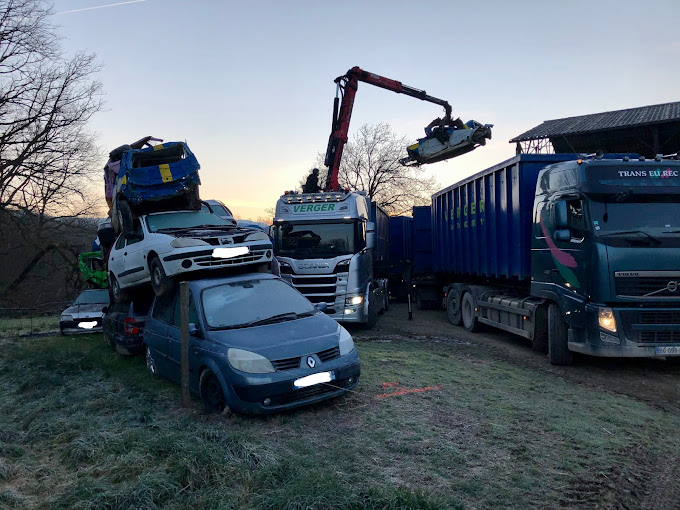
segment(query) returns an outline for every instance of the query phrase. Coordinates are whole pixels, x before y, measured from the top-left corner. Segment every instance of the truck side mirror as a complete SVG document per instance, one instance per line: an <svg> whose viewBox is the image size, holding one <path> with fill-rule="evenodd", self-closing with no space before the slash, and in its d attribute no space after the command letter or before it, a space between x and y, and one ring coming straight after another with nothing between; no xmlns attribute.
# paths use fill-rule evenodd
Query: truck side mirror
<svg viewBox="0 0 680 510"><path fill-rule="evenodd" d="M571 233L569 229L559 229L554 232L553 236L556 241L558 241L567 242L571 240Z"/></svg>
<svg viewBox="0 0 680 510"><path fill-rule="evenodd" d="M564 229L569 227L567 202L564 199L559 201L555 202L554 206L555 220L555 227L558 229Z"/></svg>
<svg viewBox="0 0 680 510"><path fill-rule="evenodd" d="M375 222L366 222L366 245L367 249L374 249L376 244L375 233Z"/></svg>

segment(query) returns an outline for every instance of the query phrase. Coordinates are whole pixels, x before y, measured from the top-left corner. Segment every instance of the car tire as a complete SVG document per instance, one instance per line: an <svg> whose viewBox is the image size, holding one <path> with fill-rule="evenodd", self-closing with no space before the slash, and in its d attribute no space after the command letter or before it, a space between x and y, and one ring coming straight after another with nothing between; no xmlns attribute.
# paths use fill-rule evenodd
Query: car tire
<svg viewBox="0 0 680 510"><path fill-rule="evenodd" d="M463 293L461 301L461 312L463 327L470 332L476 332L479 328L479 323L475 313L476 301L472 293L469 290Z"/></svg>
<svg viewBox="0 0 680 510"><path fill-rule="evenodd" d="M199 388L200 396L206 412L211 414L222 413L226 407L226 401L222 387L218 378L210 369L205 369L201 374L199 384Z"/></svg>
<svg viewBox="0 0 680 510"><path fill-rule="evenodd" d="M446 303L447 317L450 323L455 326L460 326L462 323L462 315L460 301L460 296L458 292L454 289L450 288L447 294Z"/></svg>
<svg viewBox="0 0 680 510"><path fill-rule="evenodd" d="M157 366L154 359L150 349L147 345L145 351L146 365L148 370L154 377L158 376Z"/></svg>
<svg viewBox="0 0 680 510"><path fill-rule="evenodd" d="M568 327L557 304L553 303L548 306L548 355L550 363L557 366L566 366L573 364L573 354L568 348Z"/></svg>
<svg viewBox="0 0 680 510"><path fill-rule="evenodd" d="M174 284L174 280L172 277L168 277L165 272L159 258L155 256L151 260L149 265L151 280L151 285L156 296L162 296L173 288Z"/></svg>
<svg viewBox="0 0 680 510"><path fill-rule="evenodd" d="M111 290L111 294L113 298L113 302L119 303L125 300L127 295L126 291L120 288L120 285L113 273L109 273L109 286Z"/></svg>
<svg viewBox="0 0 680 510"><path fill-rule="evenodd" d="M117 216L119 228L123 236L127 238L129 235L133 233L133 216L132 211L127 201L118 199L117 204Z"/></svg>

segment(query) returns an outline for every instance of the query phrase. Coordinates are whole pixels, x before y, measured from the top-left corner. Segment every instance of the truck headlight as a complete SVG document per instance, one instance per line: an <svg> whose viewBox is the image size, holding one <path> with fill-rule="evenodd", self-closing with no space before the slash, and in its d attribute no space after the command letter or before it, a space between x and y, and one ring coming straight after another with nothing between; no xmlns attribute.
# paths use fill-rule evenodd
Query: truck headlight
<svg viewBox="0 0 680 510"><path fill-rule="evenodd" d="M350 297L346 298L346 300L345 304L348 305L359 305L363 303L364 297L362 296L352 296L354 297Z"/></svg>
<svg viewBox="0 0 680 510"><path fill-rule="evenodd" d="M233 368L240 371L250 373L272 373L276 371L269 360L263 356L249 351L234 348L230 348L227 353L228 361Z"/></svg>
<svg viewBox="0 0 680 510"><path fill-rule="evenodd" d="M615 334L617 331L616 322L613 310L610 308L598 308L598 321L600 328Z"/></svg>
<svg viewBox="0 0 680 510"><path fill-rule="evenodd" d="M350 353L355 347L353 340L350 334L344 327L340 326L339 345L339 349L341 357L342 356Z"/></svg>

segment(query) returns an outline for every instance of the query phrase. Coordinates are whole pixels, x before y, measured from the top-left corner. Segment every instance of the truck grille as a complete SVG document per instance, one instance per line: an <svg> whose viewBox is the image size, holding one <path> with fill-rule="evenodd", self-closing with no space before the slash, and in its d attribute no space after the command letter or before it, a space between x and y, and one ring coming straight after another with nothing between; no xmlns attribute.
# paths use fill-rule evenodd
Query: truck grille
<svg viewBox="0 0 680 510"><path fill-rule="evenodd" d="M329 308L333 308L335 306L337 290L337 274L323 275L305 275L293 274L291 279L292 285L314 304L324 302L328 304Z"/></svg>
<svg viewBox="0 0 680 510"><path fill-rule="evenodd" d="M652 310L625 310L620 312L625 335L631 341L639 343L680 343L680 309L656 309Z"/></svg>
<svg viewBox="0 0 680 510"><path fill-rule="evenodd" d="M656 298L663 297L680 298L680 288L679 281L673 278L665 277L616 277L615 282L617 295L623 297L645 297Z"/></svg>

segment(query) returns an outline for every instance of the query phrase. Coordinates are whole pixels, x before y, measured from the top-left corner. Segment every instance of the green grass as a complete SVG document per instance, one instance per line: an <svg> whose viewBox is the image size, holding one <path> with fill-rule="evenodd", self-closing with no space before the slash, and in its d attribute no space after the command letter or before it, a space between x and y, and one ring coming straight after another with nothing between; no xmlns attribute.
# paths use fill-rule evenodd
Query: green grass
<svg viewBox="0 0 680 510"><path fill-rule="evenodd" d="M73 338L57 337L0 341L0 508L75 508L79 509L182 508L360 509L549 507L582 503L580 487L614 475L615 467L654 452L655 438L667 438L666 448L680 453L680 419L635 401L575 386L549 373L543 374L483 359L471 359L468 348L441 342L358 343L362 364L362 380L355 394L296 412L264 418L204 415L197 400L189 410L180 408L180 388L147 374L142 358L123 358L110 351L97 334ZM376 396L395 390L381 385L393 381L408 389L443 384L440 390L381 399ZM594 506L607 504L606 490L587 493Z"/></svg>
<svg viewBox="0 0 680 510"><path fill-rule="evenodd" d="M17 336L58 330L60 315L45 316L10 319L0 319L0 337L13 337Z"/></svg>

